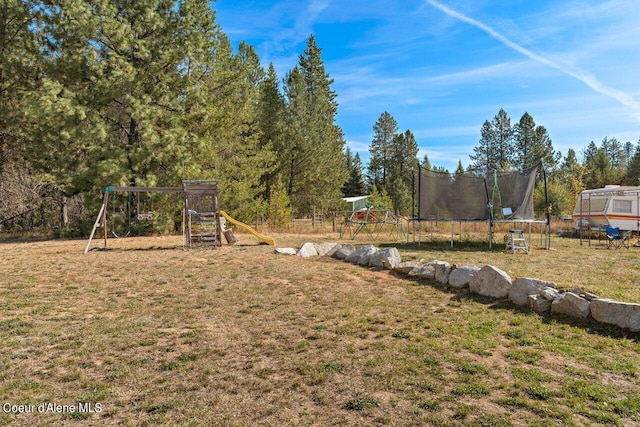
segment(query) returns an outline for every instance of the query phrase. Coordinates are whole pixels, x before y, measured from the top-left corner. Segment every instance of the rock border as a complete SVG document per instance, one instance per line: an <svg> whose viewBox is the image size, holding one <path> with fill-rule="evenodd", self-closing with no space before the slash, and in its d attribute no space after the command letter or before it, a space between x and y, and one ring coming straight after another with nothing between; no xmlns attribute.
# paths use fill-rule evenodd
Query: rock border
<svg viewBox="0 0 640 427"><path fill-rule="evenodd" d="M459 290L468 288L471 293L498 299L507 298L516 306L525 307L539 314L560 314L580 319L590 318L597 322L613 325L635 332L640 332L640 304L623 302L598 297L577 289L566 292L558 291L555 283L533 278L512 278L505 272L494 266L486 265L480 268L472 264L459 267L440 260L418 260L402 262L398 249L394 247L379 248L373 245L368 245L357 248L353 245L328 242L319 244L307 242L300 249L290 248L275 248L275 254L294 255L304 258L319 256L327 256L357 265L386 269L411 278L424 279L446 285Z"/></svg>

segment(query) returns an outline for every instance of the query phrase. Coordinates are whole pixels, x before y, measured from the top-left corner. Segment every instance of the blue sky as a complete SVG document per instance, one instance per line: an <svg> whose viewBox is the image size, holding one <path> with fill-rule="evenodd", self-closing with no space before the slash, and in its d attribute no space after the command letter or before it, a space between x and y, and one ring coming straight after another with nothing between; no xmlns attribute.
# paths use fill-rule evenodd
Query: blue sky
<svg viewBox="0 0 640 427"><path fill-rule="evenodd" d="M420 159L426 153L432 164L454 170L460 160L465 167L470 163L469 156L478 143L483 122L492 119L503 107L514 125L526 111L547 129L556 149L564 155L570 147L580 154L591 140L599 144L604 137L637 143L640 136L640 9L636 0L403 0L399 1L379 0L287 0L277 1L219 0L211 5L217 12L217 21L235 46L243 40L254 46L265 68L272 61L281 79L295 66L309 36L313 33L320 48L326 70L335 81L332 87L338 96L339 109L336 119L350 148L359 153L366 164L375 121L386 110L398 121L399 133L408 129L416 136L420 149Z"/></svg>

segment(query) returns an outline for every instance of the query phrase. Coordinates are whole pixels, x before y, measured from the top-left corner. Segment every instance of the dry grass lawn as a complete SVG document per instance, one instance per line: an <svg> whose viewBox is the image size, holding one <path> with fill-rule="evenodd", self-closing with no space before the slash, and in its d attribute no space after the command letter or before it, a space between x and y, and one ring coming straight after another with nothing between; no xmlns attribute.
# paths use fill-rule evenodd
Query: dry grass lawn
<svg viewBox="0 0 640 427"><path fill-rule="evenodd" d="M250 235L240 235L240 245L215 249L182 250L180 237L129 238L109 241L110 250L82 254L85 241L0 242L0 385L1 425L206 425L210 426L291 425L542 425L640 425L640 348L638 335L588 321L540 316L515 308L505 301L493 301L441 286L324 258L305 259L274 255L272 247L258 245ZM562 288L580 287L600 295L640 303L640 248L611 251L595 245L580 248L577 240L553 238L553 251L534 249L529 256L477 247L452 250L443 245L398 245L405 258L439 259L458 264L494 264L514 277L534 277L554 281ZM297 246L306 241L336 240L336 235L276 235L279 246ZM37 411L41 403L58 404L63 413ZM34 405L34 413L17 413L19 405Z"/></svg>

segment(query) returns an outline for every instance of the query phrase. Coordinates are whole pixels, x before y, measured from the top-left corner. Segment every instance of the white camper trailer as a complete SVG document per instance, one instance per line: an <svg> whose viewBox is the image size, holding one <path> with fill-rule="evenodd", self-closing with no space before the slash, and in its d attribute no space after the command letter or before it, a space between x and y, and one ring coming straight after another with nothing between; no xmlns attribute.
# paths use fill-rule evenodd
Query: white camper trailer
<svg viewBox="0 0 640 427"><path fill-rule="evenodd" d="M581 191L573 212L572 217L576 222L576 228L585 227L593 229L602 228L608 226L617 227L621 230L639 231L640 225L640 186L607 186L604 188Z"/></svg>

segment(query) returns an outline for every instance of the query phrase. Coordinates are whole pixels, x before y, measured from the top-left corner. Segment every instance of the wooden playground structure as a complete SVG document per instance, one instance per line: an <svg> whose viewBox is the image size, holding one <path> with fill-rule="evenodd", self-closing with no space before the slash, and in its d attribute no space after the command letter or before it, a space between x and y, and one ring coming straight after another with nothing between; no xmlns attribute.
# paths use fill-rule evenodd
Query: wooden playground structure
<svg viewBox="0 0 640 427"><path fill-rule="evenodd" d="M148 187L126 186L110 186L106 188L103 197L103 202L84 251L85 255L89 250L97 228L103 228L104 245L102 249L107 249L108 235L107 208L110 198L115 199L116 193L178 193L182 195L182 226L185 246L190 247L195 245L217 247L222 245L222 235L230 245L237 241L231 229L226 227L227 221L246 230L260 240L273 246L276 242L270 237L262 235L245 224L232 218L219 208L219 193L217 180L184 180L181 187ZM153 215L149 213L137 213L137 219L148 219ZM114 232L114 237L118 237Z"/></svg>

